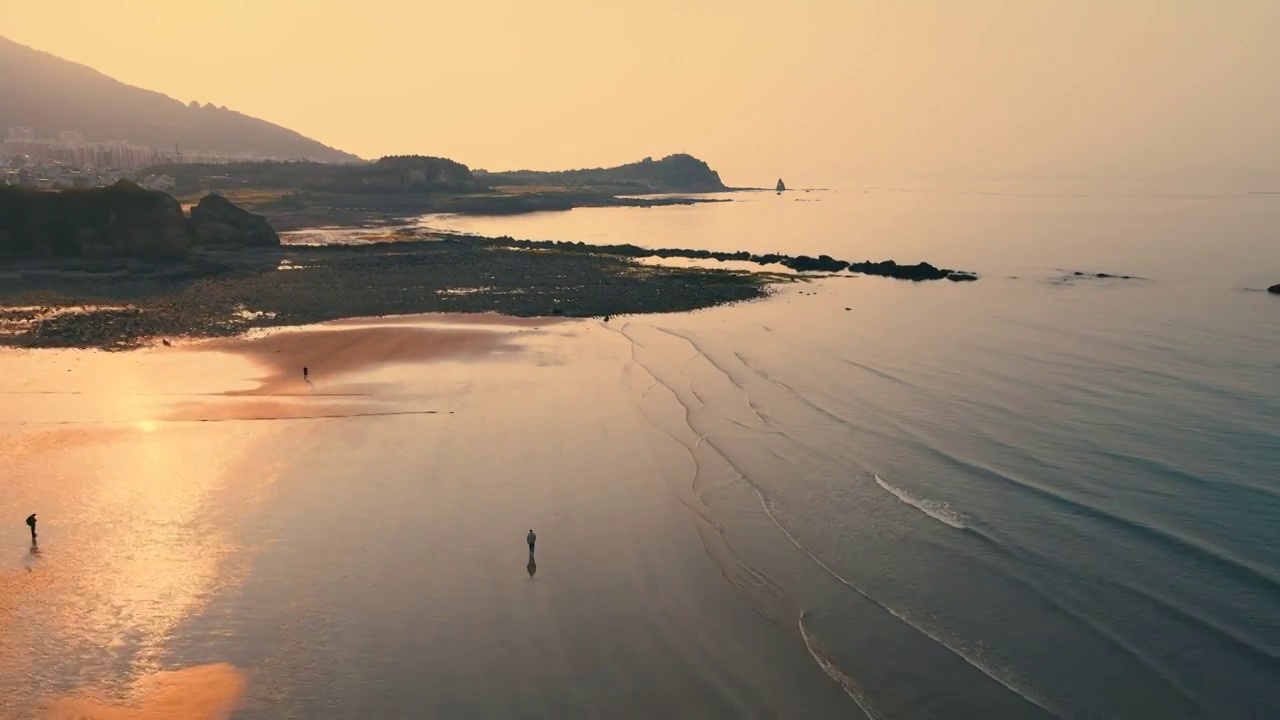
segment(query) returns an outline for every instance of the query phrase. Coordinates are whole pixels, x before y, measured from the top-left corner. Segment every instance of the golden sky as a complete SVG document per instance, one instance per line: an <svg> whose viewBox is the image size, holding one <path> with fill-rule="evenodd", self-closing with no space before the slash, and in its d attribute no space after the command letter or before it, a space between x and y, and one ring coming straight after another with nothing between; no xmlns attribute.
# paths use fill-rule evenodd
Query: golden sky
<svg viewBox="0 0 1280 720"><path fill-rule="evenodd" d="M599 166L683 151L705 158L732 184L767 184L780 175L797 186L896 178L1222 177L1274 172L1280 159L1280 1L1270 0L651 0L640 2L597 0L224 0L178 3L167 0L3 1L0 35L98 69L112 77L187 101L212 102L281 124L365 158L404 152L440 155L489 170Z"/></svg>

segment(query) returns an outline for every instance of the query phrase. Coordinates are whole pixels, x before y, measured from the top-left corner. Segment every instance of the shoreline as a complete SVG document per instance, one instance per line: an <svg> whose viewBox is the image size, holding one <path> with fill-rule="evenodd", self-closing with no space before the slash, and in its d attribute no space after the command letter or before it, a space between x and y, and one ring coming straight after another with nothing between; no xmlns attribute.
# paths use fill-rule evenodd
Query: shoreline
<svg viewBox="0 0 1280 720"><path fill-rule="evenodd" d="M496 313L518 317L594 317L693 310L765 297L779 276L736 270L664 267L640 264L629 259L567 249L545 251L507 247L473 239L447 238L362 245L294 246L226 252L203 251L183 262L32 262L0 268L0 347L70 347L127 350L148 344L157 338L200 338L234 336L256 328L306 325L347 318L434 313Z"/></svg>
<svg viewBox="0 0 1280 720"><path fill-rule="evenodd" d="M235 336L255 328L313 324L337 319L448 312L493 313L517 317L594 317L690 311L764 298L776 284L816 277L800 273L867 275L914 281L938 280L971 281L977 276L921 263L903 266L891 261L853 263L824 256L735 253L700 250L521 240L426 232L402 228L368 243L298 245L230 250L199 249L183 260L30 260L0 265L0 347L72 347L128 350L162 339ZM649 262L655 258L704 261L702 265L680 267ZM706 267L707 260L734 267Z"/></svg>
<svg viewBox="0 0 1280 720"><path fill-rule="evenodd" d="M38 671L12 701L19 708L50 706L109 714L121 689L201 674L215 661L235 683L172 701L188 711L206 697L236 704L247 717L317 714L339 697L378 716L412 705L440 715L574 715L588 708L611 708L619 717L651 717L693 711L704 717L736 717L757 712L825 717L858 713L845 691L814 663L792 627L777 624L733 584L704 546L708 526L682 502L699 472L681 445L661 428L678 426L683 413L674 398L648 393L633 369L631 343L591 322L531 328L521 321L467 329L469 315L412 320L336 322L331 328L274 329L244 341L213 340L174 352L85 355L71 375L42 358L0 350L8 375L62 393L55 407L42 395L21 401L17 464L15 508L42 501L41 556L29 558L32 573L59 592L48 599L28 583L6 598L33 619L6 636L8 654ZM128 601L130 588L78 570L89 565L121 572L132 567L121 545L201 572L154 574L155 591L175 595L176 617L126 613L127 641L108 646L111 660L81 674L62 662L64 645L28 645L45 635L107 645L58 624L76 602L111 608ZM201 532L187 539L170 503L129 501L105 508L97 500L118 488L182 488L182 522L201 522ZM50 474L75 478L77 492L49 496L36 480ZM522 533L531 526L540 534L536 562L526 556ZM311 384L299 378L294 366L305 359L313 369ZM144 709L157 708L156 694L130 696ZM559 441L567 436L587 439L569 453ZM153 393L121 403L144 381ZM114 521L124 511L148 533ZM542 422L530 424L523 408L537 408ZM339 673L345 685L312 682ZM144 661L158 652L166 659L159 668ZM63 429L67 416L83 428Z"/></svg>
<svg viewBox="0 0 1280 720"><path fill-rule="evenodd" d="M423 215L440 213L497 216L564 211L580 208L629 207L634 208L691 205L733 201L727 198L700 197L709 193L657 193L632 195L618 194L602 190L565 188L499 188L492 192L450 193L318 193L301 191L223 190L218 192L237 205L262 216L279 232L290 232L321 227L354 229L385 227L406 224ZM183 196L178 199L185 206L197 199L192 196Z"/></svg>

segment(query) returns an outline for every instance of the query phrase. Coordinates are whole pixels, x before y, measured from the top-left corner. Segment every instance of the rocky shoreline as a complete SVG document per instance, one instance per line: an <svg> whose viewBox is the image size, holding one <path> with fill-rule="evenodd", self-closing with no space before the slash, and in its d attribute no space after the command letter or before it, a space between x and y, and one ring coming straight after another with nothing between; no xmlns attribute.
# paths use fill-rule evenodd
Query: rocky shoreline
<svg viewBox="0 0 1280 720"><path fill-rule="evenodd" d="M641 208L723 202L729 199L681 196L620 196L588 190L550 190L513 193L496 192L455 194L442 193L417 195L401 194L346 194L296 193L258 202L236 196L237 203L265 217L276 230L283 232L322 227L352 228L402 225L423 215L439 213L498 216L553 211L565 211L578 208L628 207Z"/></svg>
<svg viewBox="0 0 1280 720"><path fill-rule="evenodd" d="M893 260L852 262L833 258L827 255L812 257L807 255L755 254L744 251L730 252L673 248L650 249L628 244L618 245L588 245L580 242L521 240L508 237L490 239L482 238L472 240L496 246L546 250L576 251L631 258L677 258L726 262L745 262L763 266L778 265L797 272L837 273L847 271L853 273L911 281L921 281L946 279L955 282L975 281L978 277L974 273L937 267L927 262L921 262L911 265L902 265Z"/></svg>
<svg viewBox="0 0 1280 720"><path fill-rule="evenodd" d="M184 260L36 261L0 266L0 346L129 349L161 339L228 336L263 327L309 324L342 318L437 312L493 312L516 316L604 317L614 315L687 311L765 297L773 284L799 279L795 273L696 267L670 267L637 262L648 257L743 261L801 271L852 272L917 281L974 279L974 275L938 268L930 264L854 263L823 257L769 255L532 241L454 235L422 237L360 245L293 245L236 249L202 248Z"/></svg>
<svg viewBox="0 0 1280 720"><path fill-rule="evenodd" d="M130 349L162 339L231 336L255 328L316 323L340 318L438 312L494 312L517 316L589 316L684 311L761 298L779 277L763 273L645 266L624 258L570 251L530 251L469 240L447 239L357 246L304 246L200 252L183 262L116 262L99 265L30 263L0 268L0 346Z"/></svg>

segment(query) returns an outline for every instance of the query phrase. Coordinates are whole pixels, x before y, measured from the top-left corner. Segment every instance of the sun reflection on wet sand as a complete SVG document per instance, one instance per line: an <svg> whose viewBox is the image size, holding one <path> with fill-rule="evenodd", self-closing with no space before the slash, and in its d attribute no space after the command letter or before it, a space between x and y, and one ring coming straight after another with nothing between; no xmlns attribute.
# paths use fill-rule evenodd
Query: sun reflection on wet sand
<svg viewBox="0 0 1280 720"><path fill-rule="evenodd" d="M268 424L194 424L163 421L172 399L146 396L147 391L181 389L183 375L199 379L203 365L186 357L182 369L156 353L122 364L119 357L86 352L79 365L97 381L91 393L80 394L51 409L41 396L11 396L0 432L0 517L39 511L39 551L11 548L0 554L0 717L29 717L38 702L80 686L115 698L136 679L155 676L131 691L151 698L137 708L90 705L92 699L68 700L60 717L220 717L215 694L201 693L212 713L168 712L173 698L191 693L165 688L193 686L226 675L222 669L186 676L160 675L169 641L180 623L199 613L215 594L240 580L248 565L237 530L241 520L272 486L285 465L274 460L245 465L262 444L275 444L281 430ZM62 370L50 367L47 355L0 354L4 375L21 377L29 387L60 389ZM224 376L231 384L253 372L249 363L240 363L240 372ZM77 425L81 416L94 421Z"/></svg>
<svg viewBox="0 0 1280 720"><path fill-rule="evenodd" d="M47 720L165 720L221 720L227 718L242 705L247 681L243 673L231 665L220 663L162 672L146 676L132 683L123 702L113 702L88 694L52 701L43 717Z"/></svg>
<svg viewBox="0 0 1280 720"><path fill-rule="evenodd" d="M272 384L291 390L300 362L321 368L321 384L384 366L471 357L516 350L516 338L530 329L459 327L345 327L276 332L264 337L209 343L193 352L153 350L130 353L0 353L0 388L7 410L0 422L0 518L39 511L40 552L22 545L0 551L0 717L32 717L37 708L49 708L48 718L215 718L232 713L243 691L243 677L231 666L201 666L172 672L174 643L185 623L200 615L213 599L248 576L255 554L244 524L307 447L297 422L365 414L437 414L436 407L389 404L367 390L303 387L296 394L273 392Z"/></svg>

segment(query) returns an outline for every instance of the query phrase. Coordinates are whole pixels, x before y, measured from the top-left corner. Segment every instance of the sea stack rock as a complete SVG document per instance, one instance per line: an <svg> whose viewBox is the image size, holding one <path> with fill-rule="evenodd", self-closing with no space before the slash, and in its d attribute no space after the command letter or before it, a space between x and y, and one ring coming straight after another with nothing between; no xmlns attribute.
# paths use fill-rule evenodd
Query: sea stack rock
<svg viewBox="0 0 1280 720"><path fill-rule="evenodd" d="M786 190L786 186L780 177L777 182L776 189L777 192L781 192Z"/></svg>
<svg viewBox="0 0 1280 720"><path fill-rule="evenodd" d="M274 247L280 244L278 235L264 217L250 213L218 195L207 195L190 211L190 228L196 245L223 245L261 247Z"/></svg>
<svg viewBox="0 0 1280 720"><path fill-rule="evenodd" d="M1267 292L1274 294L1280 294L1280 284L1276 284L1269 287Z"/></svg>

